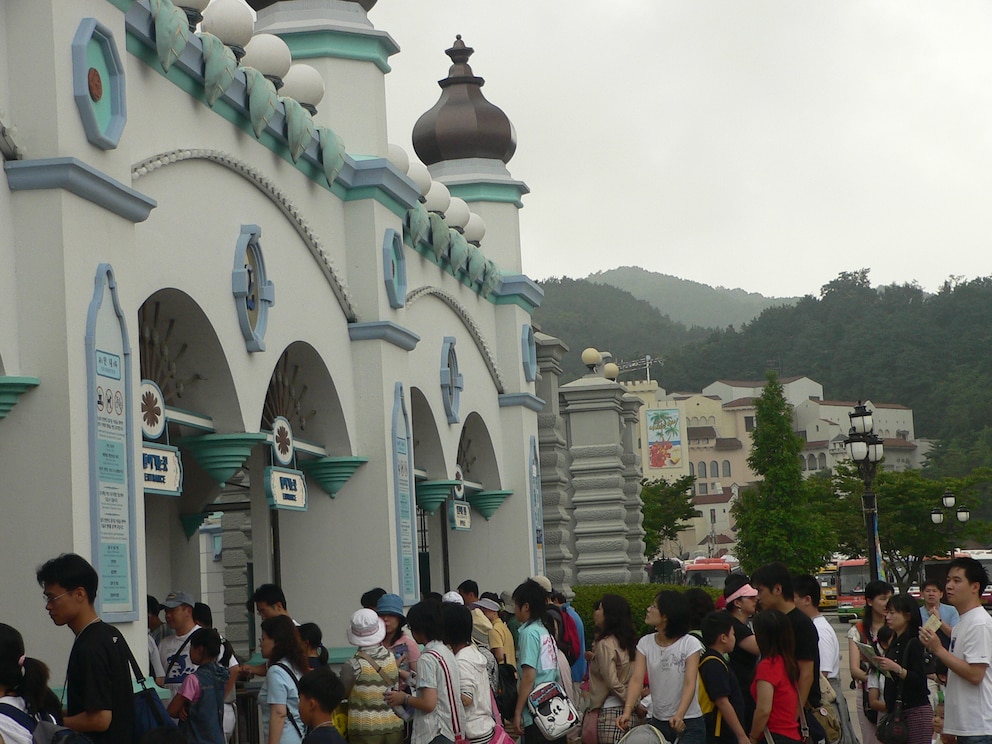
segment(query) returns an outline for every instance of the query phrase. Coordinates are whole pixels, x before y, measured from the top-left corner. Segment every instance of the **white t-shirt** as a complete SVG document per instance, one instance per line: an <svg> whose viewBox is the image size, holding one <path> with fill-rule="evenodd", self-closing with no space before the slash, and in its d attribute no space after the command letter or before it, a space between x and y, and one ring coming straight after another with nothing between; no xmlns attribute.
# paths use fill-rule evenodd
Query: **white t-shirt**
<svg viewBox="0 0 992 744"><path fill-rule="evenodd" d="M960 736L992 736L992 620L984 608L980 606L963 613L952 631L949 652L969 663L987 664L985 674L979 685L974 685L953 672L949 672L945 700L944 733Z"/></svg>
<svg viewBox="0 0 992 744"><path fill-rule="evenodd" d="M698 655L704 650L701 643L694 635L686 634L669 646L663 647L657 643L655 632L642 637L637 644L637 650L645 656L651 691L651 702L650 713L652 717L666 721L676 714L681 698L687 658L694 654ZM683 718L689 719L703 716L695 692ZM692 684L696 685L695 677Z"/></svg>
<svg viewBox="0 0 992 744"><path fill-rule="evenodd" d="M148 649L150 666L149 675L155 678L164 677L165 670L162 664L159 650L152 636L150 634L147 636L148 642Z"/></svg>
<svg viewBox="0 0 992 744"><path fill-rule="evenodd" d="M9 716L4 714L0 714L0 735L6 744L32 744L32 734ZM0 698L0 703L7 704L26 713L26 707L23 699L18 696L4 696Z"/></svg>
<svg viewBox="0 0 992 744"><path fill-rule="evenodd" d="M195 624L190 631L181 636L177 634L163 638L159 646L160 659L165 670L165 687L170 690L172 697L176 695L184 678L196 671L197 667L190 659L190 646L186 642L192 633L201 628ZM182 646L182 653L176 658L174 663L170 663Z"/></svg>
<svg viewBox="0 0 992 744"><path fill-rule="evenodd" d="M838 678L840 671L840 649L836 634L826 617L819 615L812 619L818 634L818 642L820 670L828 679Z"/></svg>

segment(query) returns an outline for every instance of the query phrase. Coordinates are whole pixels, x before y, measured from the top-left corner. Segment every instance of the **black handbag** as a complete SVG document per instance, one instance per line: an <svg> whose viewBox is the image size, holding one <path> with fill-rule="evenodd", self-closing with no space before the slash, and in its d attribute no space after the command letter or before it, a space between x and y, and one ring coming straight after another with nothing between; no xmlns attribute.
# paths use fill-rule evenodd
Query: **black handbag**
<svg viewBox="0 0 992 744"><path fill-rule="evenodd" d="M905 679L900 678L897 687L896 701L893 710L880 716L876 728L876 736L882 744L908 744L908 729L903 714L903 703L902 698ZM911 640L910 638L903 649L900 663L905 669L905 660Z"/></svg>

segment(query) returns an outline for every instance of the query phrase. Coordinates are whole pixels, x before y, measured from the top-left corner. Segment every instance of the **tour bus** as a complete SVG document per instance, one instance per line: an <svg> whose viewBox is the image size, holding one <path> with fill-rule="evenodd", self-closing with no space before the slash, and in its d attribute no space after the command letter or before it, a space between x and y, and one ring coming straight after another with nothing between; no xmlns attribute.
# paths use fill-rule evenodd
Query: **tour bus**
<svg viewBox="0 0 992 744"><path fill-rule="evenodd" d="M868 560L864 558L837 561L837 609L838 619L844 621L858 620L862 616L865 605L864 588L870 579Z"/></svg>
<svg viewBox="0 0 992 744"><path fill-rule="evenodd" d="M734 567L723 558L696 558L693 562L685 564L685 586L707 586L718 589L723 589L726 579L733 571Z"/></svg>
<svg viewBox="0 0 992 744"><path fill-rule="evenodd" d="M950 559L947 555L937 557L928 557L923 560L921 567L919 584L921 588L926 581L933 580L939 582L942 587L945 583ZM955 550L954 557L972 557L979 561L992 576L992 550L971 550L967 551ZM982 603L987 606L992 605L992 585L986 587L982 595Z"/></svg>
<svg viewBox="0 0 992 744"><path fill-rule="evenodd" d="M816 578L820 586L820 609L832 609L836 608L838 604L837 585L837 566L833 564L829 564L816 573Z"/></svg>

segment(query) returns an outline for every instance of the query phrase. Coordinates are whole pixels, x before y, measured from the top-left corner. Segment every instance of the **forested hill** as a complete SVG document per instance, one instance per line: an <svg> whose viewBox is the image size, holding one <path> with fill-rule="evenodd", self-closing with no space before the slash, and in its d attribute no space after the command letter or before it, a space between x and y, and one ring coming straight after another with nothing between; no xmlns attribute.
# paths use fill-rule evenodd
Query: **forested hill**
<svg viewBox="0 0 992 744"><path fill-rule="evenodd" d="M946 285L933 296L912 284L871 287L867 270L844 273L823 287L819 297L805 296L794 305L770 308L744 327L709 330L689 329L663 316L653 307L619 290L582 280L553 279L543 283L546 299L534 318L544 331L563 339L572 347L565 364L570 380L583 372L579 356L587 345L610 351L619 359L634 359L647 354L664 357L664 367L654 367L651 376L669 391L697 391L716 379L761 379L771 366L782 376L807 375L823 384L826 398L898 402L914 408L917 436L941 439L937 460L943 474L954 475L992 462L992 276Z"/></svg>
<svg viewBox="0 0 992 744"><path fill-rule="evenodd" d="M799 297L772 298L738 289L715 287L669 275L653 272L634 266L623 266L617 268L592 274L587 277L590 282L612 285L648 302L675 321L690 326L713 327L740 326L754 319L768 307L796 303Z"/></svg>

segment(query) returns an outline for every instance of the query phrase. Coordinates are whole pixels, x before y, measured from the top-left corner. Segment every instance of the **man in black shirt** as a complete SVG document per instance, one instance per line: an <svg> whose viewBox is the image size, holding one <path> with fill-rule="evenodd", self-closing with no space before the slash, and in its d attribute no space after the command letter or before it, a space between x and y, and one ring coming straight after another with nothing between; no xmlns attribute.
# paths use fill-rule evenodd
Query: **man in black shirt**
<svg viewBox="0 0 992 744"><path fill-rule="evenodd" d="M36 571L37 581L44 587L45 607L56 626L68 625L76 636L69 658L66 683L66 716L63 722L67 727L86 734L96 744L131 744L133 736L133 693L126 641L117 628L101 621L94 606L98 583L97 573L86 560L76 554L64 554L48 561Z"/></svg>
<svg viewBox="0 0 992 744"><path fill-rule="evenodd" d="M775 609L786 615L792 626L795 638L795 654L799 669L799 690L800 700L812 707L819 707L821 702L819 684L820 669L818 639L818 634L812 620L795 606L792 579L786 566L779 561L761 567L752 575L751 583L758 592L759 603L762 609Z"/></svg>

